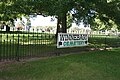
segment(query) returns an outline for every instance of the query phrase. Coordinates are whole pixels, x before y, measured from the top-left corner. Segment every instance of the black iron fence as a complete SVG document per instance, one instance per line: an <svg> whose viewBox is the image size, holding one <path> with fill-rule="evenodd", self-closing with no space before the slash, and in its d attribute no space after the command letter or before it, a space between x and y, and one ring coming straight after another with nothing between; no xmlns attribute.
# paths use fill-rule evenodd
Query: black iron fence
<svg viewBox="0 0 120 80"><path fill-rule="evenodd" d="M38 57L49 56L59 55L65 53L74 52L76 51L87 50L91 48L97 49L100 48L104 48L104 49L108 47L120 47L120 37L116 35L112 35L110 36L102 34L97 35L95 34L89 34L89 45L84 47L67 48L63 49L57 49L56 46L56 41L55 34L51 32L41 32L35 31L33 30L32 32L26 31L28 32L24 31L10 31L8 32L4 31L0 31L0 61L11 60L16 60L20 61L18 60L23 59L34 57ZM78 33L80 34L79 31Z"/></svg>

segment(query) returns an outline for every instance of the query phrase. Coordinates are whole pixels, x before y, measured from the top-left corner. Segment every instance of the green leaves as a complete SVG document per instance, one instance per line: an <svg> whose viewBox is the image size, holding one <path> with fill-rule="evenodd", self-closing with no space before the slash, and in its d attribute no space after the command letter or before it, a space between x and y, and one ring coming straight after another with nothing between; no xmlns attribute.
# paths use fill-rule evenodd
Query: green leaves
<svg viewBox="0 0 120 80"><path fill-rule="evenodd" d="M74 17L72 19L79 23L81 20L86 21L92 25L95 23L94 20L95 18L99 18L103 23L109 23L109 19L110 20L114 21L117 25L120 25L120 14L119 16L120 10L120 0L46 0L48 1L44 0L4 0L6 1L1 0L0 5L0 19L3 20L8 20L15 17L20 17L20 15L26 15L37 14L49 16L57 16L55 17L61 16L69 12L74 9L75 13L71 15Z"/></svg>

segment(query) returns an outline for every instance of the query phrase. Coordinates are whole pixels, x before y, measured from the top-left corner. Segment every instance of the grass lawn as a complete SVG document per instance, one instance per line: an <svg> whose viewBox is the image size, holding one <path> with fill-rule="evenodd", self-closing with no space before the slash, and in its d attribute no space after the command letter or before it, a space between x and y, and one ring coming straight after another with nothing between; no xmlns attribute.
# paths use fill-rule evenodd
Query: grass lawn
<svg viewBox="0 0 120 80"><path fill-rule="evenodd" d="M116 49L112 49L111 51L100 51L90 52L79 54L72 54L58 57L54 57L45 59L41 59L32 61L22 62L16 62L11 64L5 65L0 65L0 80L120 80L120 48Z"/></svg>

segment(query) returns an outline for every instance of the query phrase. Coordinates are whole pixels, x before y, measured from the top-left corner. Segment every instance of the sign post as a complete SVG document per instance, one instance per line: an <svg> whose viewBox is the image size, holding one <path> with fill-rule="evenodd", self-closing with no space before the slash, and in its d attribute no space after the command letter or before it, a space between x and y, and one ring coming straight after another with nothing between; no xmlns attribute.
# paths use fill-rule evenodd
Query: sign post
<svg viewBox="0 0 120 80"><path fill-rule="evenodd" d="M74 34L62 33L58 33L57 46L57 48L61 48L72 47L84 46L88 45L88 34Z"/></svg>

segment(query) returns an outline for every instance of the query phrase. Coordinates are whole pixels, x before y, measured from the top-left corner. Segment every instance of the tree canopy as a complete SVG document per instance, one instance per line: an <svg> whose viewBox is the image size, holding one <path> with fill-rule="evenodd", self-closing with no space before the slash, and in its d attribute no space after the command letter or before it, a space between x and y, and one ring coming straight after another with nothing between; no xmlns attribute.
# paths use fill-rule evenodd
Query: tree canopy
<svg viewBox="0 0 120 80"><path fill-rule="evenodd" d="M120 14L119 16L120 10L120 0L4 0L6 1L2 0L0 2L0 20L11 20L17 18L15 17L20 17L22 15L34 15L55 16L58 20L58 29L60 24L62 27L62 32L66 32L67 26L67 21L66 23L68 16L67 18L67 13L72 13L72 18L76 23L80 23L78 22L83 21L85 25L86 24L90 24L92 29L96 29L96 25L100 25L96 22L96 19L98 19L107 26L106 27L106 28L112 26L113 26L111 22L111 21L118 26L118 29L120 29Z"/></svg>

